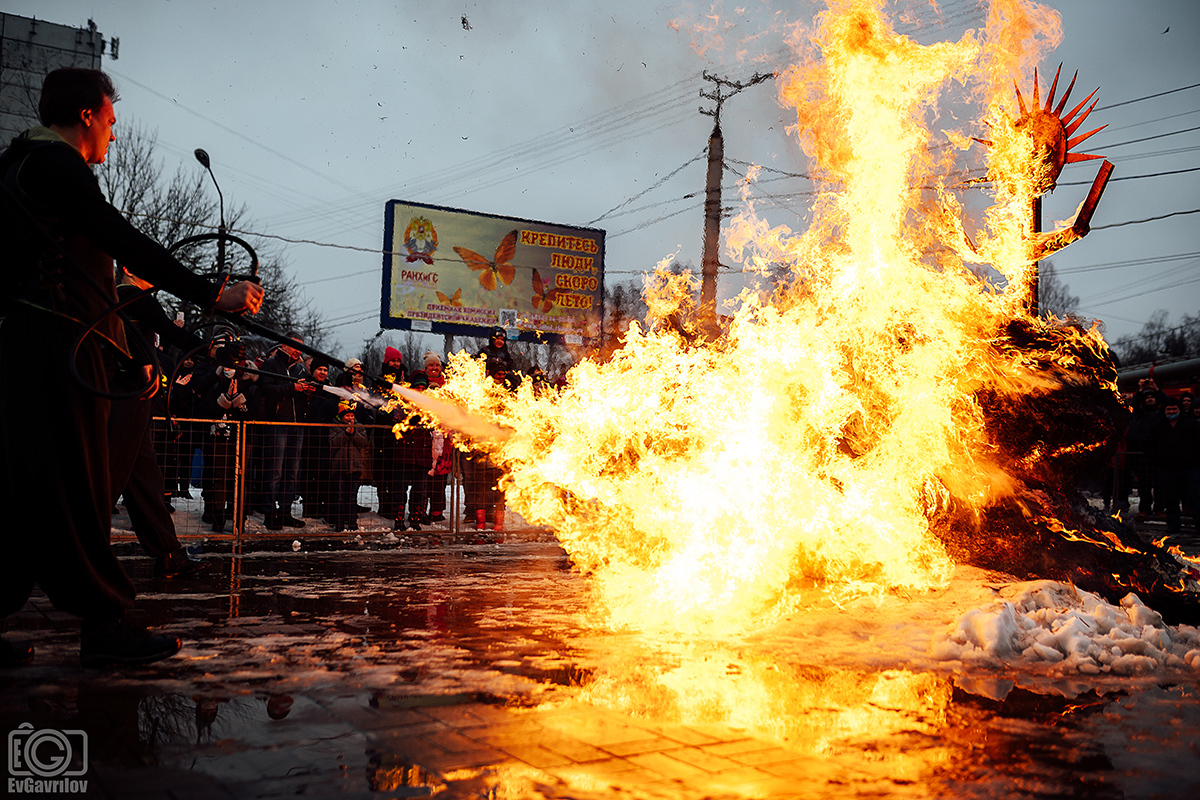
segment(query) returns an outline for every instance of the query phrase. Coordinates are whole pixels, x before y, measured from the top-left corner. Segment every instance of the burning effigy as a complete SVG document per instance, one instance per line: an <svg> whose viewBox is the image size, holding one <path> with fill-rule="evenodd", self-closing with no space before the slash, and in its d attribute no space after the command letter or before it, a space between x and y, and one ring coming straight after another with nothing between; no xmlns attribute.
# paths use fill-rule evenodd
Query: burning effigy
<svg viewBox="0 0 1200 800"><path fill-rule="evenodd" d="M1143 543L1118 520L1093 513L1073 489L1079 476L1109 458L1126 422L1109 350L1097 328L1038 317L1029 304L1038 257L1085 234L1097 191L1065 229L1041 235L1030 211L1067 163L1095 159L1074 149L1093 131L1076 134L1092 95L1069 111L1057 77L1043 101L1034 76L1038 59L1061 38L1055 12L1024 0L993 1L985 31L969 31L958 41L923 45L894 32L878 0L832 0L810 29L794 33L795 65L776 74L779 101L795 112L794 134L819 186L808 229L798 232L762 220L749 196L724 232L728 256L750 271L788 275L772 292L745 292L721 337L689 336L697 309L690 278L658 272L647 281L648 326L633 326L608 360L584 359L569 371L564 389L547 396L524 386L511 396L488 380L479 361L455 356L444 397L509 432L481 443L504 469L506 500L531 522L551 527L596 590L599 610L608 626L720 632L765 625L819 597L836 603L869 595L917 593L945 585L957 561L1030 578L1065 580L1115 601L1132 591L1175 616L1197 617L1197 572L1183 558ZM969 151L983 160L990 204L980 216L968 213L956 189L967 179L955 160ZM979 113L966 130L939 130L940 102L971 100Z"/></svg>

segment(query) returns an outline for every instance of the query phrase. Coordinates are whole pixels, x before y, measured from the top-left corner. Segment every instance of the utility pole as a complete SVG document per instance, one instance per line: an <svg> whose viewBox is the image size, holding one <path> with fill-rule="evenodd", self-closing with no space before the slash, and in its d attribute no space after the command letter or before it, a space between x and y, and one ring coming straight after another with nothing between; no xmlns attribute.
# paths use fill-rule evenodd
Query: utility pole
<svg viewBox="0 0 1200 800"><path fill-rule="evenodd" d="M756 73L750 80L743 82L732 81L704 72L702 77L714 84L713 92L699 91L700 96L716 103L712 110L700 107L700 113L714 117L714 127L709 139L705 207L705 220L702 268L701 307L702 322L706 335L714 339L718 332L716 309L716 281L719 265L719 236L721 213L721 186L723 175L723 137L720 125L720 118L723 102L744 89L762 82L773 76L769 74Z"/></svg>

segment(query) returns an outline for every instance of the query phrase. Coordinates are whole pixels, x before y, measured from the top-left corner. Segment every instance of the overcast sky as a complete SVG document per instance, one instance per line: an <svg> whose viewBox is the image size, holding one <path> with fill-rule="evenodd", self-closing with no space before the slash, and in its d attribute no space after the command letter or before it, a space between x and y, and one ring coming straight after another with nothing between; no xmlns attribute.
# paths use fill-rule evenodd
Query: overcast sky
<svg viewBox="0 0 1200 800"><path fill-rule="evenodd" d="M399 199L606 230L608 282L627 279L678 250L681 261L699 266L703 226L704 150L713 120L699 113L702 69L736 79L786 66L775 22L810 19L818 4L718 3L720 41L694 31L708 24L709 4L657 4L640 0L595 3L498 0L491 2L250 2L175 0L5 0L5 11L78 27L93 19L106 38L120 37L119 60L104 59L120 90L117 134L134 120L156 130L168 173L181 163L194 168L193 149L206 148L228 203L246 204L255 232L334 245L286 244L285 259L347 356L378 330L384 204ZM1200 208L1200 170L1200 145L1199 86L1200 62L1200 3L1196 0L1048 0L1063 15L1064 43L1042 61L1042 72L1079 70L1078 99L1099 85L1101 102L1089 121L1110 126L1079 149L1107 156L1117 167L1088 236L1053 259L1086 314L1105 321L1110 338L1138 331L1156 309L1166 309L1172 321L1200 310L1200 214L1178 214ZM772 81L729 99L723 111L726 164L739 171L750 161L786 172L802 172L808 164L783 129L793 116L778 106ZM986 19L981 0L941 0L937 14L928 7L896 28L923 42L957 38ZM760 184L761 212L773 223L804 229L811 183L791 177ZM1069 166L1046 204L1046 223L1069 216L1084 196L1099 162ZM735 294L737 281L725 279L720 295ZM1165 219L1126 226L1121 223L1173 214ZM738 60L741 48L765 61ZM740 177L727 171L726 187Z"/></svg>

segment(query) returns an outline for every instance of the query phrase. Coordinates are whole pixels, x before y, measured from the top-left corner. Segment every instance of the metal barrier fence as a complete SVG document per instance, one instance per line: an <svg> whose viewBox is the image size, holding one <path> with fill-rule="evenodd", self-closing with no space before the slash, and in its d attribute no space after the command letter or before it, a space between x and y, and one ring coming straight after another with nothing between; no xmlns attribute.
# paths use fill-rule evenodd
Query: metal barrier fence
<svg viewBox="0 0 1200 800"><path fill-rule="evenodd" d="M495 485L500 473L483 458L453 449L446 474L429 474L432 465L412 458L386 425L355 425L367 435L363 471L357 478L337 468L330 455L330 434L346 424L289 423L173 418L169 428L163 418L154 418L153 442L164 481L164 501L169 507L177 535L237 539L245 534L306 536L339 533L339 520L347 532L395 532L398 515L406 530L455 534L476 532L478 508L484 508L485 531L526 528L525 522L511 513L505 520L503 496ZM281 489L292 501L282 515L282 529L267 527L272 458L288 460L287 437L298 457L294 486ZM114 510L113 530L116 535L134 533L122 496Z"/></svg>

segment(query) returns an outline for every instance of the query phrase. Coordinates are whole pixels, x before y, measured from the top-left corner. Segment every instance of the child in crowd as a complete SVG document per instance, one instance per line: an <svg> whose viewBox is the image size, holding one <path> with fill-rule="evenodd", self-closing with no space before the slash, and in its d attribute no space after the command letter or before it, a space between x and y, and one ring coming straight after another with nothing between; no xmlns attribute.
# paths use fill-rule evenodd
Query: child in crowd
<svg viewBox="0 0 1200 800"><path fill-rule="evenodd" d="M368 444L368 438L362 427L356 426L355 403L343 400L338 407L337 419L341 424L330 431L330 465L333 484L330 520L334 532L357 529L357 490L364 466L365 455Z"/></svg>

